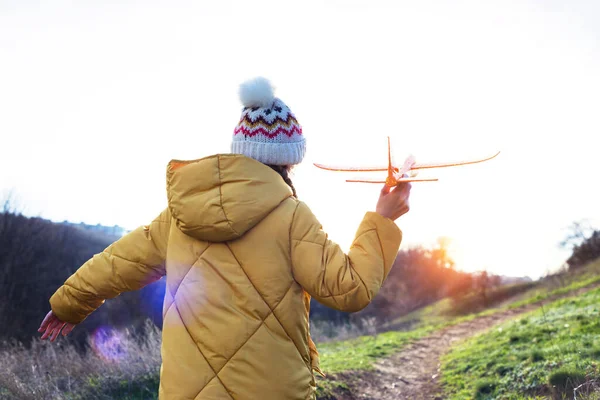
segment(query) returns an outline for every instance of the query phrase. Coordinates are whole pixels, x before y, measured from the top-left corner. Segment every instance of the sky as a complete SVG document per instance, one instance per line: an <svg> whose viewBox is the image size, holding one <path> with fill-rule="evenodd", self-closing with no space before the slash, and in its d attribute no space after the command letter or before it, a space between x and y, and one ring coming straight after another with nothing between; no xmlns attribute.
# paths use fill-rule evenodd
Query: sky
<svg viewBox="0 0 600 400"><path fill-rule="evenodd" d="M421 244L432 247L440 237L450 237L450 253L460 269L536 278L562 265L569 254L558 247L572 221L587 219L600 227L596 140L600 131L600 7L599 1L432 1L333 0L313 1L62 1L0 0L0 194L12 192L24 213L54 220L122 226L130 230L153 219L166 206L165 169L170 159L196 159L216 153L226 153L242 108L236 91L241 81L265 75L302 125L308 148L304 162L295 169L293 179L299 195L318 217L329 237L347 250L365 212L374 211L381 186L345 183L346 175L318 170L312 162L369 165L386 161L386 135L391 137L395 160L400 163L411 153L420 162L452 161L501 153L496 159L483 164L420 173L422 177L438 176L439 182L412 183L409 213L396 221L403 233L402 249Z"/></svg>

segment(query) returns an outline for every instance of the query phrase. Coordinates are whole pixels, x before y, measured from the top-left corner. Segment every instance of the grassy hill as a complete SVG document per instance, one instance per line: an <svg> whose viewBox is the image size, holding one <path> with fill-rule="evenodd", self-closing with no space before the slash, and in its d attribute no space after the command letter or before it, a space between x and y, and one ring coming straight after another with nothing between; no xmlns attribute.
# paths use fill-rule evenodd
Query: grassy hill
<svg viewBox="0 0 600 400"><path fill-rule="evenodd" d="M600 328L597 305L600 299L600 288L579 297L559 301L547 307L544 319L537 313L473 339L458 347L444 359L442 374L449 399L476 398L491 398L502 393L516 393L529 386L532 393L551 393L550 382L580 382L586 374L598 376L595 367L598 355ZM127 349L123 358L117 361L107 361L101 352L78 353L65 341L59 349L56 344L38 343L28 349L21 346L13 346L0 351L0 359L9 360L0 369L0 398L27 398L88 399L150 399L157 398L160 338L158 329L149 324L143 340L127 331L117 333L121 346ZM348 389L359 384L360 375L349 374L349 371L369 370L377 360L399 351L406 345L447 326L512 307L519 303L529 303L565 294L582 287L592 285L600 279L600 262L596 262L577 273L540 281L534 286L513 297L514 302L505 301L490 309L463 315L451 315L449 302L444 300L410 316L418 320L413 329L402 331L391 331L345 341L317 344L321 355L322 367L328 379L319 379L319 399L351 398ZM57 359L69 368L57 369L55 364ZM489 355L493 353L495 361L492 367Z"/></svg>
<svg viewBox="0 0 600 400"><path fill-rule="evenodd" d="M595 380L600 377L598 366L600 358L600 287L581 295L559 300L544 308L542 313L535 311L469 340L456 347L443 358L442 365L444 389L448 399L485 399L508 398L517 400L569 396L577 387L581 398L596 388Z"/></svg>
<svg viewBox="0 0 600 400"><path fill-rule="evenodd" d="M523 305L541 301L549 297L564 294L595 283L600 281L600 262L589 263L586 267L570 272L564 272L548 276L537 281L520 283L498 287L488 293L488 306L486 307L479 296L475 294L468 295L456 302L449 298L444 299L386 324L387 329L403 330L407 327L414 329L419 327L443 324L457 321L457 317L472 317L486 313L495 312L503 309L519 307Z"/></svg>
<svg viewBox="0 0 600 400"><path fill-rule="evenodd" d="M322 369L329 377L325 380L320 380L319 392L320 398L333 399L348 393L348 387L356 384L357 374L346 374L351 371L371 370L375 361L399 351L405 346L438 330L482 316L498 313L504 310L518 307L565 295L580 289L600 283L600 260L576 271L548 277L529 285L522 285L516 289L512 286L498 288L488 296L493 299L501 299L488 309L473 306L473 313L464 304L478 304L477 298L464 298L457 306L449 299L445 299L401 318L387 325L390 331L376 335L362 337L346 341L327 343L318 346L322 359ZM506 292L514 293L510 298L506 298ZM595 333L600 336L600 328ZM470 397L455 397L459 399ZM462 311L457 314L457 309Z"/></svg>
<svg viewBox="0 0 600 400"><path fill-rule="evenodd" d="M0 367L0 399L156 399L160 361L160 337L158 328L149 322L144 329L126 329L128 325L120 322L135 320L140 327L149 315L142 307L149 302L143 293L127 294L105 306L87 322L89 330L79 329L80 336L53 344L36 341L26 346L10 341L0 342L0 359L6 360ZM508 397L527 389L526 396L548 395L559 389L582 382L590 384L599 375L595 367L600 350L598 315L595 306L600 298L600 291L596 290L581 296L552 303L542 320L538 313L504 326L502 332L492 331L466 342L449 353L443 361L442 372L447 399ZM443 299L374 329L372 334L341 341L317 342L326 379L318 378L318 394L320 399L352 398L351 389L360 384L361 372L371 370L375 362L400 351L408 345L437 331L480 317L571 294L576 290L600 283L600 260L575 271L551 276L536 282L524 282L498 287L485 292ZM11 321L0 329L6 339L13 332L20 332L25 340L36 335L35 329L47 310L47 298L69 274L94 253L103 249L111 240L66 226L58 226L43 220L0 214L0 259L4 263L0 278L0 316L2 321ZM492 366L485 356L498 349L497 362ZM107 325L117 328L101 332L105 340L98 340L98 329ZM87 341L87 352L78 351L75 344ZM119 347L120 357L106 357L115 350L112 346ZM150 297L163 300L159 290Z"/></svg>

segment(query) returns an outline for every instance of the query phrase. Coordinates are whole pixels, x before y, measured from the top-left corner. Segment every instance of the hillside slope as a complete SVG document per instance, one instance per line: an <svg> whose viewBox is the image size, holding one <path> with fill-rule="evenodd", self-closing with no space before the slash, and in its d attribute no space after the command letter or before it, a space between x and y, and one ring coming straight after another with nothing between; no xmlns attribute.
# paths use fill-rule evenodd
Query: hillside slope
<svg viewBox="0 0 600 400"><path fill-rule="evenodd" d="M579 399L593 392L599 395L597 382L600 377L598 362L600 358L600 288L595 288L549 304L544 308L528 313L472 338L452 348L450 352L442 358L441 371L445 399L486 399L507 398L525 400L534 396L538 397L571 398L575 389Z"/></svg>
<svg viewBox="0 0 600 400"><path fill-rule="evenodd" d="M531 318L535 321L541 317L540 307L562 297L576 299L591 292L600 294L597 288L600 284L596 283L593 288L586 287L567 294L554 296L537 303L532 303L475 318L443 329L412 343L400 352L375 364L373 369L367 372L356 374L347 374L345 379L351 382L351 394L337 395L336 399L377 399L386 400L443 398L444 399L472 399L476 390L477 382L489 376L490 352L502 347L510 337L509 333L504 333L502 343L495 343L486 337L476 341L483 344L476 355L470 352L468 344L462 347L461 353L440 366L441 358L459 342L491 329L515 319ZM522 350L528 359L537 346L534 342L528 342ZM447 393L443 393L443 388L440 384L441 377L447 385ZM528 370L526 365L521 370L521 376L527 376ZM514 374L518 373L516 366L511 366L514 370ZM533 311L532 317L525 316ZM546 368L551 364L539 365ZM541 327L540 323L533 326ZM446 368L450 364L453 368Z"/></svg>
<svg viewBox="0 0 600 400"><path fill-rule="evenodd" d="M474 314L459 316L446 315L442 311L448 307L447 301L443 301L421 313L412 330L404 331L394 331L344 342L330 343L318 347L322 354L323 368L328 377L319 381L321 399L388 398L418 398L422 395L433 396L440 393L438 366L442 355L449 350L455 341L465 339L482 330L488 329L492 325L509 320L520 314L534 310L538 310L540 306L558 298L573 296L587 292L600 284L600 260L574 273L540 281L533 287L496 307Z"/></svg>
<svg viewBox="0 0 600 400"><path fill-rule="evenodd" d="M117 237L104 235L99 232L89 232L80 228L52 222L39 218L30 218L16 214L4 212L0 214L0 322L0 341L17 341L29 344L33 336L38 336L37 329L41 321L49 310L49 298L60 285L80 266L95 254L105 249ZM73 331L73 339L80 344L87 341L88 334L101 325L116 326L129 325L131 321L139 325L150 315L160 323L160 307L162 303L161 283L159 282L138 293L127 293L103 306ZM157 298L160 302L150 301Z"/></svg>

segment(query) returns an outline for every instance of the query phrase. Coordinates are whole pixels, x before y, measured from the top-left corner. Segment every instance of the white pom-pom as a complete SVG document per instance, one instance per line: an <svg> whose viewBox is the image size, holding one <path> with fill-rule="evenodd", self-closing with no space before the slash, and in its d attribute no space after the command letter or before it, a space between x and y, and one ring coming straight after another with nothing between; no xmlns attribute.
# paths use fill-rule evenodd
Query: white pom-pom
<svg viewBox="0 0 600 400"><path fill-rule="evenodd" d="M239 96L242 104L246 107L270 107L274 100L274 90L270 82L266 78L258 77L241 84L239 90Z"/></svg>

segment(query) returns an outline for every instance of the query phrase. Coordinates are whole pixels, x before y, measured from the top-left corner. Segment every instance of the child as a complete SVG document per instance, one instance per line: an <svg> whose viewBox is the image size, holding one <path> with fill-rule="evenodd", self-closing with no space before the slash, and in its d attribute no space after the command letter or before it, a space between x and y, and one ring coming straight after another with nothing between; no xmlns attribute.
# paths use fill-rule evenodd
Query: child
<svg viewBox="0 0 600 400"><path fill-rule="evenodd" d="M129 233L81 266L50 299L51 310L41 325L42 339L66 335L105 301L123 292L136 290L166 275L161 352L162 359L159 399L314 399L316 386L313 370L320 373L318 354L309 334L309 308L311 296L324 305L346 312L359 311L369 304L387 277L401 243L401 232L393 221L408 211L410 184L406 183L391 189L383 187L375 212L367 212L358 228L352 247L347 255L327 235L307 205L298 200L289 173L291 166L301 163L305 152L305 140L299 123L286 104L274 96L269 82L262 77L241 84L240 98L244 106L241 119L234 131L230 154L219 154L192 161L171 161L167 168L167 188L168 206L154 221Z"/></svg>

